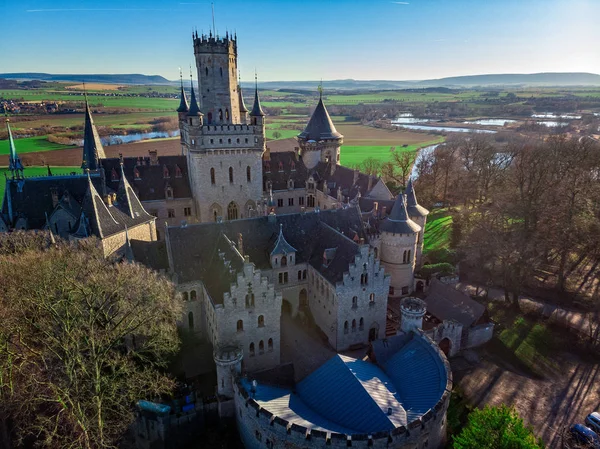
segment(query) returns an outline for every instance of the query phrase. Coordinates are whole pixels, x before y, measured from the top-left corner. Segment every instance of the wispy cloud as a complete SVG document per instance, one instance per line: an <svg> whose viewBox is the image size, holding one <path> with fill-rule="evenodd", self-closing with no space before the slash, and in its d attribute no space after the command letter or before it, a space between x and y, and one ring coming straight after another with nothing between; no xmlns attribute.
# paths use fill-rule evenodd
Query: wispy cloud
<svg viewBox="0 0 600 449"><path fill-rule="evenodd" d="M407 2L397 1L393 1L390 3L401 5L408 5L411 3Z"/></svg>
<svg viewBox="0 0 600 449"><path fill-rule="evenodd" d="M96 12L101 11L164 11L174 11L171 9L159 9L137 8L69 8L65 9L34 9L26 10L27 13L52 12L87 12L92 11Z"/></svg>

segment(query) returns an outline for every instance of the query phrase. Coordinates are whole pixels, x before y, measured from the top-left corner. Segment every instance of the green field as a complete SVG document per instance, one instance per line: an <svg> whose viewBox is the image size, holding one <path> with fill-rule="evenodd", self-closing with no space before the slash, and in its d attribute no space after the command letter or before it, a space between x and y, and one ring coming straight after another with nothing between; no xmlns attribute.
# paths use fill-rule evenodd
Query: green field
<svg viewBox="0 0 600 449"><path fill-rule="evenodd" d="M444 209L434 209L427 218L424 235L424 254L431 251L443 249L449 249L452 229L452 217L448 209L442 208Z"/></svg>
<svg viewBox="0 0 600 449"><path fill-rule="evenodd" d="M368 158L374 158L385 163L391 159L390 146L372 145L357 146L351 145L341 147L341 165L351 167L361 163L363 161ZM408 145L404 147L401 145L395 147L396 151L407 152L415 152L419 149L439 142L439 138L431 141L413 145Z"/></svg>
<svg viewBox="0 0 600 449"><path fill-rule="evenodd" d="M267 139L272 140L277 140L295 137L296 136L301 132L296 130L280 129L266 129L265 132ZM282 135L276 139L272 136L274 132L278 132Z"/></svg>
<svg viewBox="0 0 600 449"><path fill-rule="evenodd" d="M24 174L26 178L31 177L47 176L48 171L47 167L35 166L29 166L24 169ZM53 175L60 175L69 174L73 172L81 173L81 167L65 166L52 166L51 169ZM4 173L6 172L10 174L7 167L0 167L0 206L3 201L6 183L4 177Z"/></svg>
<svg viewBox="0 0 600 449"><path fill-rule="evenodd" d="M45 136L37 136L35 137L29 137L14 140L16 150L18 154L34 152L39 152L75 148L74 146L63 145L54 143L48 141ZM0 140L0 155L9 154L9 140Z"/></svg>

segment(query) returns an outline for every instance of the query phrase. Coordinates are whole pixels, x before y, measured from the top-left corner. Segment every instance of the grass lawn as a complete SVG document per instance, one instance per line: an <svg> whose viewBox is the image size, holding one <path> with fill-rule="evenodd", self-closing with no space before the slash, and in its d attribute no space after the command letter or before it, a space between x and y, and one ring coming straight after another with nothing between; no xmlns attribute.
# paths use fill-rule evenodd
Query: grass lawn
<svg viewBox="0 0 600 449"><path fill-rule="evenodd" d="M54 143L48 141L45 136L36 136L27 138L15 139L14 141L17 152L17 154L57 150L72 148L76 147ZM0 155L9 154L9 140L2 140L0 143Z"/></svg>
<svg viewBox="0 0 600 449"><path fill-rule="evenodd" d="M265 131L266 137L267 139L272 140L277 140L295 137L296 136L301 132L296 130L280 129L266 129ZM276 139L274 138L272 134L276 132L277 132L281 135Z"/></svg>
<svg viewBox="0 0 600 449"><path fill-rule="evenodd" d="M39 166L29 166L24 168L24 174L26 178L31 177L47 176L47 167ZM60 175L69 174L74 171L81 174L81 168L72 166L51 166L51 170L53 175ZM7 167L0 167L0 204L2 203L4 196L6 182L5 181L3 173L6 172L10 173Z"/></svg>
<svg viewBox="0 0 600 449"><path fill-rule="evenodd" d="M427 218L424 235L424 254L430 251L444 249L448 249L450 245L450 240L452 228L452 217L448 209L443 208L441 209L434 209Z"/></svg>

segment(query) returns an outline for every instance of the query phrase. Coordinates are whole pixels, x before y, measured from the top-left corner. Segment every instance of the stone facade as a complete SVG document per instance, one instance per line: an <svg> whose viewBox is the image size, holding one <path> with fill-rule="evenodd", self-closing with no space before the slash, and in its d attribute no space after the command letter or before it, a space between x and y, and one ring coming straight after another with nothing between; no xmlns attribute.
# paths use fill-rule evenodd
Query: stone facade
<svg viewBox="0 0 600 449"><path fill-rule="evenodd" d="M414 274L416 266L416 258L418 233L404 234L396 234L388 232L381 232L380 255L381 261L386 271L391 277L391 286L395 295L406 295L412 292L414 281Z"/></svg>

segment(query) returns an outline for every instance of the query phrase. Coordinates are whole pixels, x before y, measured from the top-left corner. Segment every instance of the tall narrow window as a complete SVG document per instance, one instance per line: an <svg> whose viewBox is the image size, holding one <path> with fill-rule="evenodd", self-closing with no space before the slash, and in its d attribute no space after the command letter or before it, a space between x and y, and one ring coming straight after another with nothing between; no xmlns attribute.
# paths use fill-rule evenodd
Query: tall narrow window
<svg viewBox="0 0 600 449"><path fill-rule="evenodd" d="M215 169L213 168L211 168L210 171L211 184L214 185L216 183L215 180Z"/></svg>
<svg viewBox="0 0 600 449"><path fill-rule="evenodd" d="M361 317L359 321L359 329L361 332L364 328L364 319Z"/></svg>
<svg viewBox="0 0 600 449"><path fill-rule="evenodd" d="M206 76L208 76L208 66L207 68L206 66L205 71Z"/></svg>
<svg viewBox="0 0 600 449"><path fill-rule="evenodd" d="M229 167L229 182L232 183L234 182L233 173L233 168L231 167Z"/></svg>
<svg viewBox="0 0 600 449"><path fill-rule="evenodd" d="M222 123L223 119L223 110L221 109L219 109L219 121L221 121Z"/></svg>
<svg viewBox="0 0 600 449"><path fill-rule="evenodd" d="M259 315L258 320L258 327L264 327L264 315Z"/></svg>
<svg viewBox="0 0 600 449"><path fill-rule="evenodd" d="M356 321L354 318L352 321L352 332L355 332L356 330Z"/></svg>
<svg viewBox="0 0 600 449"><path fill-rule="evenodd" d="M273 351L273 339L271 338L269 338L268 343L268 351L271 352Z"/></svg>
<svg viewBox="0 0 600 449"><path fill-rule="evenodd" d="M195 301L197 298L197 294L195 290L192 290L190 293L190 299L191 301Z"/></svg>
<svg viewBox="0 0 600 449"><path fill-rule="evenodd" d="M255 355L255 347L254 343L250 343L249 348L249 353L251 357Z"/></svg>
<svg viewBox="0 0 600 449"><path fill-rule="evenodd" d="M348 332L348 321L345 321L344 324L344 333L347 334Z"/></svg>
<svg viewBox="0 0 600 449"><path fill-rule="evenodd" d="M228 206L228 220L234 220L238 219L238 209L237 205L233 202L231 202Z"/></svg>
<svg viewBox="0 0 600 449"><path fill-rule="evenodd" d="M352 308L357 308L358 304L357 303L358 299L357 296L354 296L352 299Z"/></svg>
<svg viewBox="0 0 600 449"><path fill-rule="evenodd" d="M262 339L259 343L259 354L263 354L264 352L264 343Z"/></svg>
<svg viewBox="0 0 600 449"><path fill-rule="evenodd" d="M229 111L227 108L225 111L225 117L226 121L229 121L230 116L229 115Z"/></svg>
<svg viewBox="0 0 600 449"><path fill-rule="evenodd" d="M251 182L251 167L249 166L247 166L247 171L246 169L247 177L247 182Z"/></svg>
<svg viewBox="0 0 600 449"><path fill-rule="evenodd" d="M243 330L243 320L238 320L237 323L237 332L242 332Z"/></svg>

